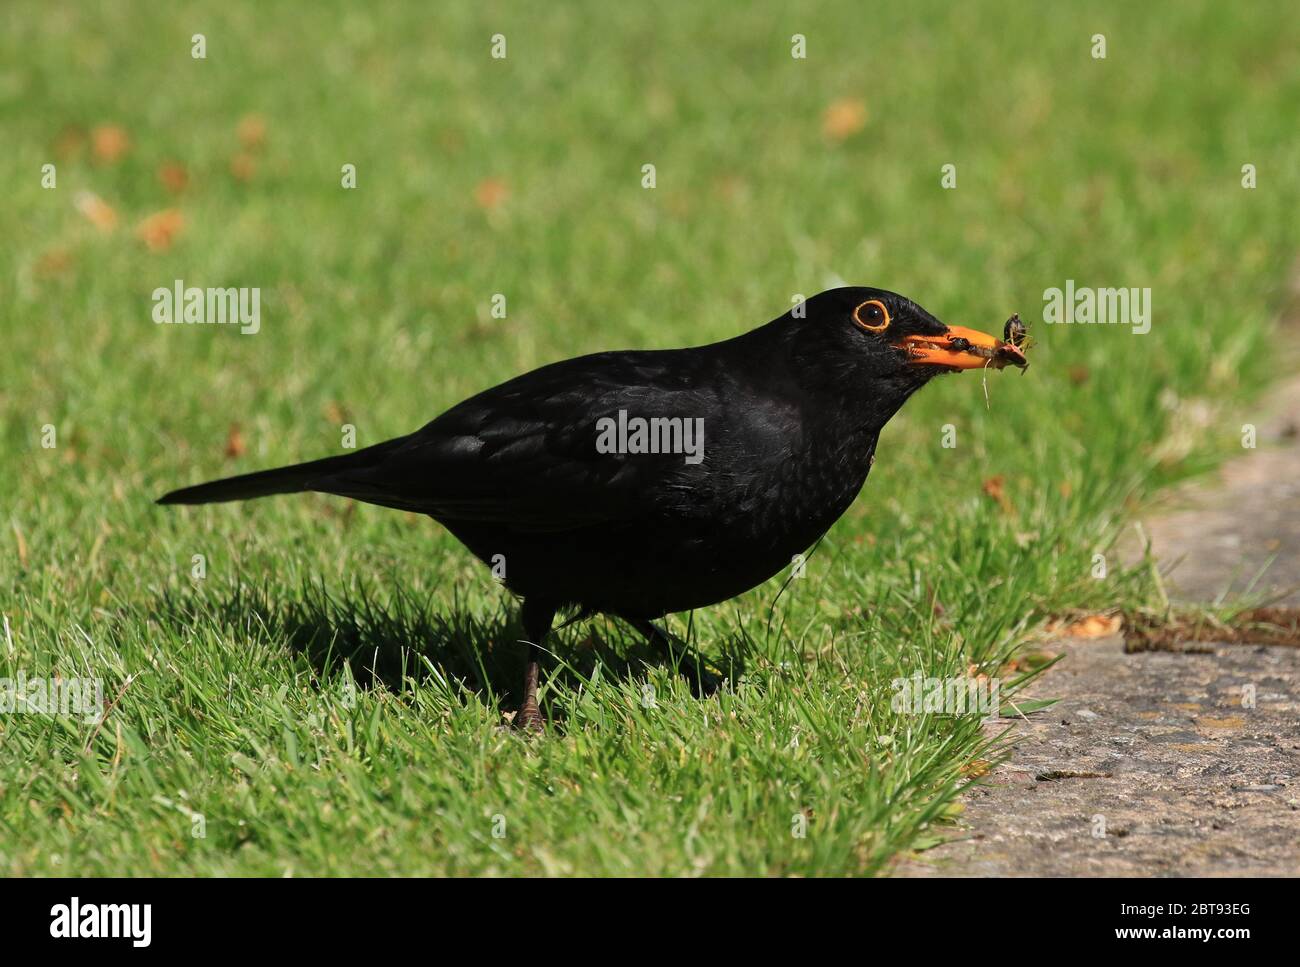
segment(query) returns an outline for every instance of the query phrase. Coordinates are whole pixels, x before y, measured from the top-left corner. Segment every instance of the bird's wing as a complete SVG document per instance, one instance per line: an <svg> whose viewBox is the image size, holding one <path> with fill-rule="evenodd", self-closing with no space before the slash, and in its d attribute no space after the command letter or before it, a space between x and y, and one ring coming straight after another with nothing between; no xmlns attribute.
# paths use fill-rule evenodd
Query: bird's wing
<svg viewBox="0 0 1300 967"><path fill-rule="evenodd" d="M564 530L646 517L687 490L700 487L708 461L707 447L701 463L687 463L684 453L604 453L597 448L601 419L617 420L620 409L630 417L704 419L706 434L711 415L721 414L726 378L696 357L671 351L606 353L565 361L525 374L457 405L406 439L380 461L362 468L346 469L313 482L312 489L427 514L447 521L490 522L527 530Z"/></svg>

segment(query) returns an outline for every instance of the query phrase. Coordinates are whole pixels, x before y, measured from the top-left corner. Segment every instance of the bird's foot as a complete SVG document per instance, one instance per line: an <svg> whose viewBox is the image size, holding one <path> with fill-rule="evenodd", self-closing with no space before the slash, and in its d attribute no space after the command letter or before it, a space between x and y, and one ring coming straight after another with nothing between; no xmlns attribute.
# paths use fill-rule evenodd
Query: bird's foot
<svg viewBox="0 0 1300 967"><path fill-rule="evenodd" d="M514 719L514 726L521 731L537 734L545 731L545 720L541 712L537 699L539 675L539 667L537 661L531 661L526 665L524 687L524 697L521 706Z"/></svg>
<svg viewBox="0 0 1300 967"><path fill-rule="evenodd" d="M545 720L535 698L530 696L525 701L514 717L513 723L516 729L533 734L540 734L545 732Z"/></svg>

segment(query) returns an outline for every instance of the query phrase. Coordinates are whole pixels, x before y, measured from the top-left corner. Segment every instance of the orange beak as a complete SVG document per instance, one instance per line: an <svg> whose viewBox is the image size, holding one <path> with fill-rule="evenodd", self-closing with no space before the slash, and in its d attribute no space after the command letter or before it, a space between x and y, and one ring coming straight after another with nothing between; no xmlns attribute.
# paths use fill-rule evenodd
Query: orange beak
<svg viewBox="0 0 1300 967"><path fill-rule="evenodd" d="M933 365L956 370L987 367L1000 369L1010 364L1024 369L1028 363L1021 349L980 331L952 325L945 334L937 336L907 336L897 346L908 353L910 363L918 365Z"/></svg>

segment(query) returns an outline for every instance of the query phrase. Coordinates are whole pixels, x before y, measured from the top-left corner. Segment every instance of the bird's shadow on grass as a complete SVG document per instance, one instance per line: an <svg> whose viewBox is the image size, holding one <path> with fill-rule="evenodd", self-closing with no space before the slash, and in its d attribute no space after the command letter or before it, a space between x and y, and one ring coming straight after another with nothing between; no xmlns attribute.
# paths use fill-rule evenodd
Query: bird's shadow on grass
<svg viewBox="0 0 1300 967"><path fill-rule="evenodd" d="M323 684L349 671L360 688L382 687L397 693L409 684L440 678L502 711L514 711L521 701L524 670L528 652L516 608L504 605L491 613L454 606L447 612L435 611L432 601L400 590L380 597L361 587L338 595L312 583L289 599L277 599L265 588L242 585L215 600L187 592L167 592L159 602L156 620L181 630L208 624L272 646L284 646L307 660ZM587 685L598 671L600 679L621 681L643 679L649 666L670 665L683 675L696 697L711 694L727 679L735 681L744 670L744 650L733 646L711 669L694 651L680 642L672 659L620 621L597 617L547 637L546 647L553 655L544 665L544 682L575 690Z"/></svg>

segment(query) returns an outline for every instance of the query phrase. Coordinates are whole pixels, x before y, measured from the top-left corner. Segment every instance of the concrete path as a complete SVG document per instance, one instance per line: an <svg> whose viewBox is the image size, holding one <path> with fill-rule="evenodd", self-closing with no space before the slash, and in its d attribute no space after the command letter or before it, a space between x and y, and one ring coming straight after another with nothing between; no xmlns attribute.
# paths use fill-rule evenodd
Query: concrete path
<svg viewBox="0 0 1300 967"><path fill-rule="evenodd" d="M1058 704L1013 725L1019 743L1012 757L969 793L957 835L963 838L898 862L894 873L909 876L1240 876L1300 875L1300 647L1197 643L1190 652L1152 651L1126 654L1119 635L1097 639L1069 638L1049 643L1066 657L1032 685L1026 697L1062 699ZM1176 490L1144 524L1172 597L1212 602L1226 590L1239 592L1268 563L1256 590L1283 596L1282 604L1300 604L1300 381L1271 396L1258 425L1258 448L1227 464L1217 478Z"/></svg>

